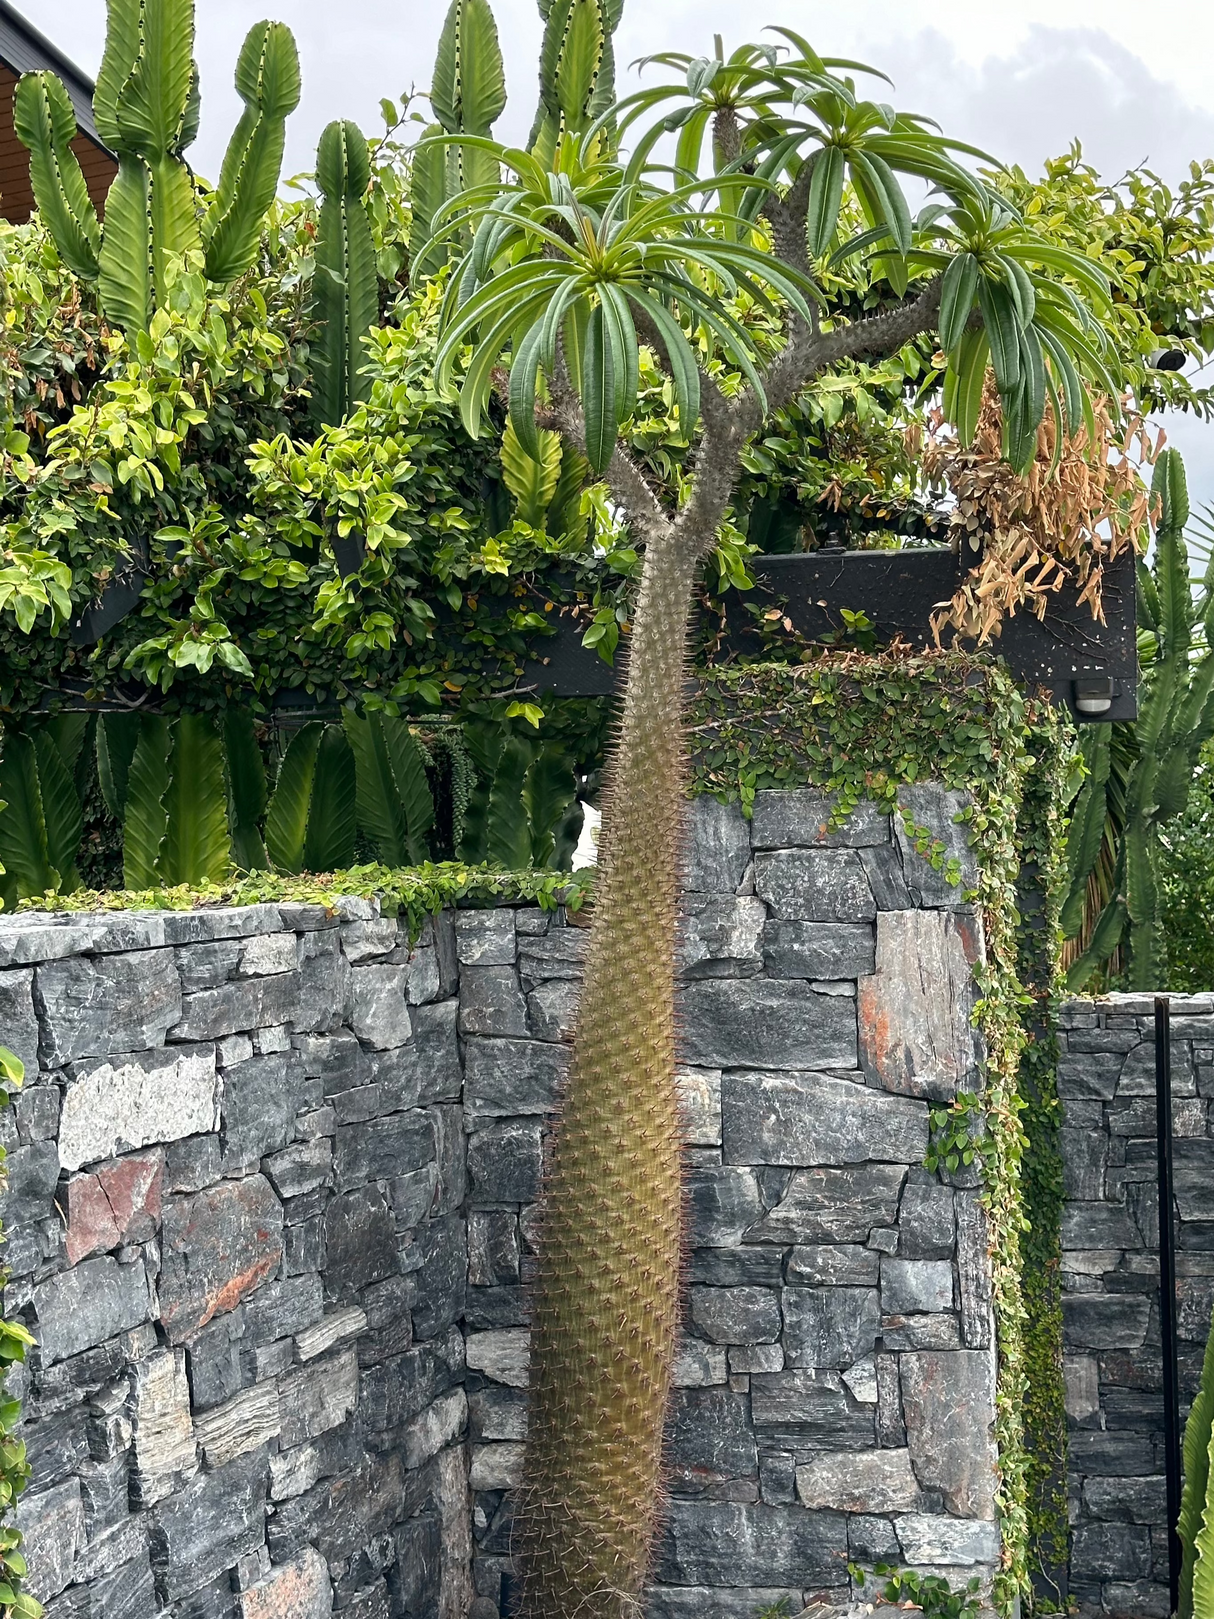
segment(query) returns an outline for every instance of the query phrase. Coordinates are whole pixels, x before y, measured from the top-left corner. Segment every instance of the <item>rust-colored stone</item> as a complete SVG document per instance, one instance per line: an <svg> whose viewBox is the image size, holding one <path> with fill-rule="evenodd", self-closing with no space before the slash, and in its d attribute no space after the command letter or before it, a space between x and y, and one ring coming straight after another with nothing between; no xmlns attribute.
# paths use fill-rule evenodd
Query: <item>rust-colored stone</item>
<svg viewBox="0 0 1214 1619"><path fill-rule="evenodd" d="M74 1265L86 1257L130 1243L145 1242L155 1235L161 1220L164 1154L159 1151L129 1156L101 1166L91 1174L76 1177L68 1183L66 1249L69 1264Z"/></svg>
<svg viewBox="0 0 1214 1619"><path fill-rule="evenodd" d="M277 1270L282 1255L283 1211L268 1182L259 1174L240 1181L226 1183L193 1196L169 1199L165 1206L162 1269L159 1284L162 1322L172 1343L181 1343L217 1315L230 1311Z"/></svg>

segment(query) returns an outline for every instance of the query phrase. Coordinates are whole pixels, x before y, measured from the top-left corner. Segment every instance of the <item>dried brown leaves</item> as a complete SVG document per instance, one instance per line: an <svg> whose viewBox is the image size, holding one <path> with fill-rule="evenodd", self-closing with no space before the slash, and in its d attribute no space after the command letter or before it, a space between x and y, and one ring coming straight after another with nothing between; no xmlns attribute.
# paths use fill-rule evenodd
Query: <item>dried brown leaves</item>
<svg viewBox="0 0 1214 1619"><path fill-rule="evenodd" d="M999 635L1003 621L1022 607L1044 618L1050 596L1071 582L1096 619L1103 621L1101 593L1104 565L1128 548L1146 545L1150 496L1138 470L1152 463L1162 447L1163 434L1153 441L1139 418L1126 415L1118 425L1104 400L1094 401L1094 436L1084 428L1059 443L1051 409L1039 430L1037 458L1026 476L1016 472L1002 457L1002 417L998 396L989 378L973 444L963 448L947 430L939 411L933 414L921 455L928 477L946 483L957 501L950 521L962 558L978 558L954 597L933 615L932 627L938 643L946 628L982 645Z"/></svg>

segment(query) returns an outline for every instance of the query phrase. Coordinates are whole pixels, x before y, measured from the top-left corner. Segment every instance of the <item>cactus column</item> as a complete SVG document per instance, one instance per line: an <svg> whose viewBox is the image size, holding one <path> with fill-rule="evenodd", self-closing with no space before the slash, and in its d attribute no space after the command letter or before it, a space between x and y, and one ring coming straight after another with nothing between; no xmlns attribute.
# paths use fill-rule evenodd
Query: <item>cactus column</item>
<svg viewBox="0 0 1214 1619"><path fill-rule="evenodd" d="M618 1619L633 1612L647 1572L660 1501L663 1420L676 1344L683 1194L675 1070L675 947L680 834L685 804L685 743L681 721L688 619L696 562L672 533L648 548L634 627L624 708L607 790L595 909L570 1075L550 1151L532 1332L532 1380L526 1472L516 1520L526 1619Z"/></svg>

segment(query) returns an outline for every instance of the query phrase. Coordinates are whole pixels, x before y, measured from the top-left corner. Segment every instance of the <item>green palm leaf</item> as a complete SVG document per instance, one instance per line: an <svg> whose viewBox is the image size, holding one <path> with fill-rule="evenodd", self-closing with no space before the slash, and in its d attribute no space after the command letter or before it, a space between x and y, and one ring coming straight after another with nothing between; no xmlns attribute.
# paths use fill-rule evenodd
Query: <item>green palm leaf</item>
<svg viewBox="0 0 1214 1619"><path fill-rule="evenodd" d="M6 802L0 813L0 861L11 884L14 879L20 897L36 897L57 887L58 876L49 859L36 752L30 736L8 731L3 736L3 750L0 754L0 798Z"/></svg>
<svg viewBox="0 0 1214 1619"><path fill-rule="evenodd" d="M407 821L400 793L393 775L392 764L379 714L361 715L347 709L342 720L355 762L356 800L359 826L374 844L382 864L392 867L403 867L409 864Z"/></svg>
<svg viewBox="0 0 1214 1619"><path fill-rule="evenodd" d="M79 878L75 868L83 831L83 816L80 795L53 733L45 724L34 732L32 739L36 760L48 865L57 875L56 887L60 892L69 893L79 886Z"/></svg>
<svg viewBox="0 0 1214 1619"><path fill-rule="evenodd" d="M322 722L312 721L303 726L291 740L280 765L277 779L266 817L265 842L270 861L276 870L297 873L302 869L307 838L309 814L318 754L324 730Z"/></svg>
<svg viewBox="0 0 1214 1619"><path fill-rule="evenodd" d="M168 885L189 884L194 886L224 880L231 868L231 842L229 830L223 745L216 721L209 715L186 715L173 722L169 785L163 799L166 821L166 834L160 862L162 879Z"/></svg>
<svg viewBox="0 0 1214 1619"><path fill-rule="evenodd" d="M128 890L143 890L158 886L161 881L161 859L167 832L165 800L170 784L169 756L171 740L169 722L161 716L142 716L140 722L138 741L131 760L127 783L123 831L124 882Z"/></svg>
<svg viewBox="0 0 1214 1619"><path fill-rule="evenodd" d="M539 742L509 734L504 742L493 779L489 799L486 827L487 858L491 864L506 870L526 869L531 863L532 834L524 794L527 775L539 751Z"/></svg>
<svg viewBox="0 0 1214 1619"><path fill-rule="evenodd" d="M578 782L571 757L559 744L547 743L528 769L524 787L523 801L530 832L529 865L536 868L564 869L571 854L568 847L571 836L575 847L581 830L582 814L577 803ZM575 806L579 810L575 819L570 812Z"/></svg>
<svg viewBox="0 0 1214 1619"><path fill-rule="evenodd" d="M354 759L347 739L340 726L326 726L317 752L302 860L303 869L316 874L346 869L353 864L357 829L355 774Z"/></svg>
<svg viewBox="0 0 1214 1619"><path fill-rule="evenodd" d="M562 456L560 435L548 430L539 435L539 458L527 453L519 442L511 421L507 422L502 444L501 459L503 477L507 487L516 500L518 518L535 528L542 528L556 491L561 472Z"/></svg>
<svg viewBox="0 0 1214 1619"><path fill-rule="evenodd" d="M268 860L260 828L268 800L266 771L252 716L244 709L228 709L224 717L224 741L226 757L232 849L232 857L239 870L248 871L265 869Z"/></svg>
<svg viewBox="0 0 1214 1619"><path fill-rule="evenodd" d="M140 736L141 716L134 713L111 713L100 716L97 737L98 774L103 798L111 815L121 823L125 812L129 772Z"/></svg>

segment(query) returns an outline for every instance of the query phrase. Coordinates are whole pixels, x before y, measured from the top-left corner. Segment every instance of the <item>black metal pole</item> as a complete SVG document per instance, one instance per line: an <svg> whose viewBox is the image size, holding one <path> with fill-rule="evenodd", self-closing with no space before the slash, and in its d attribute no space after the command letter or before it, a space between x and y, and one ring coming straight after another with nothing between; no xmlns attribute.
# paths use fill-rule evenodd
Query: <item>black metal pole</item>
<svg viewBox="0 0 1214 1619"><path fill-rule="evenodd" d="M1177 1526L1180 1508L1182 1486L1176 1315L1175 1254L1173 1212L1173 1171L1170 1018L1170 1001L1161 995L1154 1004L1159 1222L1159 1256L1165 1440L1165 1461L1171 1613L1177 1612L1182 1555Z"/></svg>

